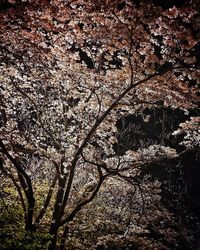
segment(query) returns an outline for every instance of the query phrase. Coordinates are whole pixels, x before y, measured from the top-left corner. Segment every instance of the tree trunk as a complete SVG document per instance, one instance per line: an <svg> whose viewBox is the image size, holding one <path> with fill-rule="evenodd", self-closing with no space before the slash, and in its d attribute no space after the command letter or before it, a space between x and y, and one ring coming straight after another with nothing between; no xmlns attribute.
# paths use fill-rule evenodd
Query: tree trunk
<svg viewBox="0 0 200 250"><path fill-rule="evenodd" d="M70 227L66 226L63 233L60 245L60 249L58 250L64 250L65 248L65 243L69 229L69 228Z"/></svg>
<svg viewBox="0 0 200 250"><path fill-rule="evenodd" d="M53 224L52 222L49 233L52 235L52 239L48 250L56 250L56 246L57 240L58 228L59 228L55 223Z"/></svg>

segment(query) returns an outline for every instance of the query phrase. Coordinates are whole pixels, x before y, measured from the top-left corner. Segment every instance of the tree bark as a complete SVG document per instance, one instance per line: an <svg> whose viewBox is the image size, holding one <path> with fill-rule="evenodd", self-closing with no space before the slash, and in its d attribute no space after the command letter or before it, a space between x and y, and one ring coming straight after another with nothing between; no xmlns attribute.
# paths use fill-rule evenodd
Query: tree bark
<svg viewBox="0 0 200 250"><path fill-rule="evenodd" d="M62 236L60 247L60 249L58 250L65 250L65 243L67 236L67 235L69 231L69 227L67 226L66 225Z"/></svg>
<svg viewBox="0 0 200 250"><path fill-rule="evenodd" d="M58 226L54 224L54 226L51 225L51 228L49 232L52 236L52 239L49 247L48 250L56 250L57 237L58 231Z"/></svg>

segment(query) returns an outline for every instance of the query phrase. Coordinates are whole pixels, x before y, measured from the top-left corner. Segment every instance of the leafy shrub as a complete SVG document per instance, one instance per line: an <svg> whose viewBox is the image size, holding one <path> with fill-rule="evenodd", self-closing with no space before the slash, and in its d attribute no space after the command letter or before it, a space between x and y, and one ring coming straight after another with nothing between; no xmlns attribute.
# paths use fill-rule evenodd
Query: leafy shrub
<svg viewBox="0 0 200 250"><path fill-rule="evenodd" d="M1 209L0 216L0 249L3 250L46 250L48 247L51 237L48 233L38 232L28 232L24 230L22 209L19 208L21 207L13 207L11 208L9 207L5 209L5 206L4 209L1 203L0 205Z"/></svg>

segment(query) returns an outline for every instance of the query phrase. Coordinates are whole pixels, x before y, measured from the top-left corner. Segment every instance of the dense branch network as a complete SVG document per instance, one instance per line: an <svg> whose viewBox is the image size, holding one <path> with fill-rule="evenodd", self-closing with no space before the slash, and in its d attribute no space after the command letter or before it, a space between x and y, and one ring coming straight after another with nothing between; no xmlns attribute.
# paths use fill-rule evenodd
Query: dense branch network
<svg viewBox="0 0 200 250"><path fill-rule="evenodd" d="M200 71L197 53L199 45L199 38L193 34L199 27L195 21L200 15L194 8L195 2L186 7L175 7L165 10L150 2L142 1L139 5L133 1L93 1L30 1L26 0L19 8L18 1L9 1L0 14L1 39L0 70L1 107L0 111L1 153L5 158L2 164L5 176L9 174L19 194L24 209L26 230L37 230L48 212L48 208L53 206L49 232L54 236L50 249L55 249L59 229L66 225L65 237L69 230L68 225L83 209L95 199L110 179L122 180L136 188L134 195L138 196L145 209L147 196L137 194L144 192L147 181L142 186L140 177L142 167L152 164L157 164L174 159L178 159L192 148L199 146L199 119L198 115L180 124L176 131L169 131L175 135L185 134L180 145L186 147L178 154L175 148L155 141L145 144L142 138L141 124L134 124L135 134L140 134L138 148L130 148L126 145L120 146L119 138L131 128L125 124L127 117L138 113L142 116L141 121L146 124L153 115L145 114L146 107L157 107L160 102L165 107L187 111L198 108L199 100L198 92ZM35 186L44 181L42 175L49 183L42 207L38 208ZM121 135L117 126L119 119L122 124Z"/></svg>

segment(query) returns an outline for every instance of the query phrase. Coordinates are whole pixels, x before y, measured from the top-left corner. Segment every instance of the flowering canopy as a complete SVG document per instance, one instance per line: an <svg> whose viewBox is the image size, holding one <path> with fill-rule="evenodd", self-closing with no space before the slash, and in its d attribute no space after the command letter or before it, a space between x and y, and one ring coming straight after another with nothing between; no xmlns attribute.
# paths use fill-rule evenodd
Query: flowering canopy
<svg viewBox="0 0 200 250"><path fill-rule="evenodd" d="M1 51L0 75L1 85L1 146L4 162L4 168L21 187L20 196L24 208L26 229L36 228L49 205L52 189L57 185L50 232L56 236L58 228L70 222L85 204L93 200L107 176L117 176L125 178L136 175L142 165L155 161L179 157L175 149L161 145L152 145L147 148L139 148L135 151L128 151L121 155L116 152L113 146L117 141L117 121L127 115L142 111L145 107L154 106L161 100L166 106L186 111L199 105L198 91L200 74L198 57L199 43L199 23L194 21L199 17L194 1L189 6L175 7L164 10L150 1L142 1L139 5L132 1L89 1L80 0L66 1L58 0L16 1L7 1L0 13L1 41L0 47ZM191 146L199 144L199 117L194 117L187 121L173 134L186 133L182 144ZM38 216L35 213L35 196L33 188L34 181L45 177L52 181L46 200ZM74 200L76 188L81 189L80 179L84 179L85 191L92 182L92 190L80 199ZM67 209L67 205L70 200L75 205ZM90 172L86 177L80 176L86 170ZM149 119L148 115L144 117L144 121Z"/></svg>

